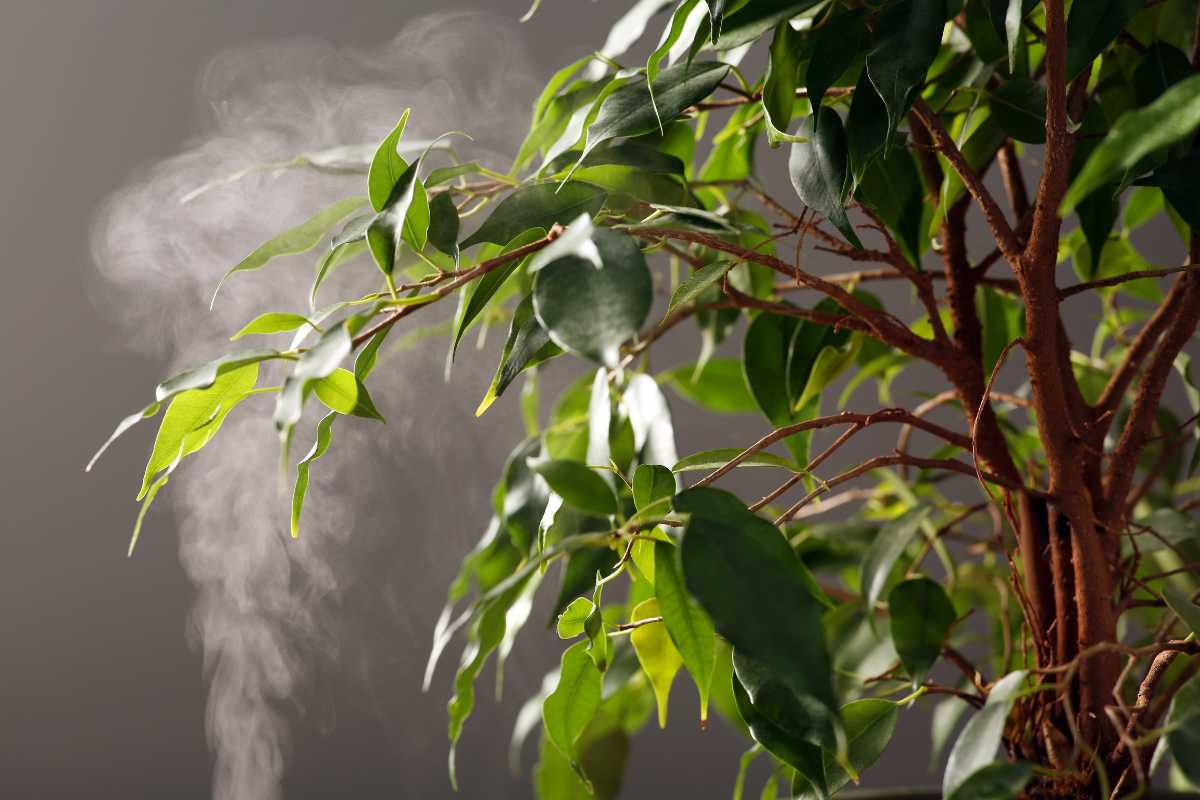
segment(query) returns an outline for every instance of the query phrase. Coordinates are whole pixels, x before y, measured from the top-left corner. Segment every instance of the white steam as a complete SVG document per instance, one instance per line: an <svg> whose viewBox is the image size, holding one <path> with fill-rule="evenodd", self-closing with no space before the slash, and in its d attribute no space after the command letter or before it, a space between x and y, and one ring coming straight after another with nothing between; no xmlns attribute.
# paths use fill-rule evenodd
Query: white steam
<svg viewBox="0 0 1200 800"><path fill-rule="evenodd" d="M379 141L407 106L414 108L406 138L427 138L452 129L468 130L477 140L465 146L470 157L504 170L523 130L535 88L514 23L491 15L446 14L417 19L385 47L346 51L314 38L272 43L220 53L200 75L197 89L200 136L178 155L148 168L108 200L94 223L93 250L101 278L91 288L99 307L124 326L131 346L166 357L175 369L210 358L231 347L226 338L244 322L265 310L303 310L315 256L296 257L232 279L210 313L207 301L222 273L260 243L341 197L365 193L364 177L323 175L301 169L255 174L180 203L196 187L259 164L285 161L302 152ZM199 592L191 623L210 683L207 724L215 761L215 796L248 800L279 797L288 747L287 707L308 678L314 656L337 656L342 644L331 618L344 591L364 570L347 546L356 509L383 484L363 458L380 455L369 441L387 437L405 442L440 434L398 417L415 401L429 403L428 377L442 353L427 352L375 373L372 393L393 412L387 429L337 422L333 449L314 468L315 481L298 543L287 536L287 503L277 490L277 445L269 420L269 398L253 400L233 414L216 440L164 492L177 506L182 564ZM344 266L322 292L326 300L374 282L373 266ZM415 369L426 375L421 399L401 377ZM309 442L299 440L293 451L302 454ZM161 514L148 527L163 527ZM320 491L332 481L339 491Z"/></svg>

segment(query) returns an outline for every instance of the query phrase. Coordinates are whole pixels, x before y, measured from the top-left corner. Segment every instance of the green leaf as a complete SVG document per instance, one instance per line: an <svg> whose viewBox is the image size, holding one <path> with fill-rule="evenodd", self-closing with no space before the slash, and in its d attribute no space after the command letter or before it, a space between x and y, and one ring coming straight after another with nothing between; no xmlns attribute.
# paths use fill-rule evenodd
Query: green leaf
<svg viewBox="0 0 1200 800"><path fill-rule="evenodd" d="M956 697L948 696L936 704L933 709L930 734L931 738L929 772L935 772L940 763L942 755L953 731L959 720L969 707L967 703Z"/></svg>
<svg viewBox="0 0 1200 800"><path fill-rule="evenodd" d="M248 365L282 357L278 351L261 349L260 350L238 351L224 355L210 362L184 371L160 383L156 388L156 400L161 403L186 390L209 388L222 375Z"/></svg>
<svg viewBox="0 0 1200 800"><path fill-rule="evenodd" d="M223 372L204 388L190 389L179 393L171 399L157 433L151 454L146 465L142 484L137 497L139 501L145 499L153 483L162 471L171 469L183 458L201 449L214 436L226 414L256 386L258 375L258 363L251 363Z"/></svg>
<svg viewBox="0 0 1200 800"><path fill-rule="evenodd" d="M631 631L630 638L639 663L650 682L656 698L659 726L665 729L667 720L667 707L671 686L683 662L662 621L640 625ZM630 621L635 622L661 616L658 599L651 598L637 605L631 613Z"/></svg>
<svg viewBox="0 0 1200 800"><path fill-rule="evenodd" d="M720 448L696 453L679 460L671 469L676 473L701 470L708 471L720 468L742 452L740 448ZM799 466L791 460L769 452L755 452L740 462L737 467L766 467L781 468L791 472L801 471Z"/></svg>
<svg viewBox="0 0 1200 800"><path fill-rule="evenodd" d="M887 111L889 140L905 116L919 92L928 71L938 53L945 21L946 0L900 0L885 7L875 20L873 48L866 58L866 70Z"/></svg>
<svg viewBox="0 0 1200 800"><path fill-rule="evenodd" d="M753 0L739 5L724 15L720 35L713 48L719 51L726 51L751 42L759 38L761 34L817 5L822 0Z"/></svg>
<svg viewBox="0 0 1200 800"><path fill-rule="evenodd" d="M1192 75L1193 71L1187 55L1177 48L1165 42L1154 41L1138 61L1133 78L1133 84L1138 106L1142 106L1150 104L1172 86Z"/></svg>
<svg viewBox="0 0 1200 800"><path fill-rule="evenodd" d="M1191 601L1191 598L1169 583L1165 583L1162 588L1163 597L1166 601L1168 606L1179 618L1196 636L1200 638L1200 607Z"/></svg>
<svg viewBox="0 0 1200 800"><path fill-rule="evenodd" d="M872 161L886 151L889 131L887 109L864 68L861 73L853 95L846 123L847 150L850 167L855 182L859 181Z"/></svg>
<svg viewBox="0 0 1200 800"><path fill-rule="evenodd" d="M1191 782L1200 784L1200 677L1192 677L1180 689L1172 700L1166 723L1167 731L1165 741L1178 768Z"/></svg>
<svg viewBox="0 0 1200 800"><path fill-rule="evenodd" d="M1045 142L1045 110L1046 100L1045 89L1039 84L1026 77L1014 77L1005 82L989 95L992 117L1007 134L1018 141L1041 144Z"/></svg>
<svg viewBox="0 0 1200 800"><path fill-rule="evenodd" d="M314 382L331 374L351 351L352 341L347 325L342 323L326 331L314 346L301 355L291 374L285 381L278 397L274 417L276 427L285 438L301 417L303 404Z"/></svg>
<svg viewBox="0 0 1200 800"><path fill-rule="evenodd" d="M1003 20L1003 28L1004 40L1007 46L1008 63L1009 71L1012 72L1016 70L1018 50L1022 42L1022 20L1035 4L1037 0L999 0L1006 5ZM991 7L996 8L998 3L993 2Z"/></svg>
<svg viewBox="0 0 1200 800"><path fill-rule="evenodd" d="M594 121L588 126L582 151L584 158L595 147L614 138L638 136L660 130L660 120L663 125L673 120L687 108L709 96L727 75L730 66L717 62L696 62L677 64L663 71L649 84L639 81L622 86L604 100Z"/></svg>
<svg viewBox="0 0 1200 800"><path fill-rule="evenodd" d="M367 226L366 233L367 243L376 264L382 273L390 279L395 267L397 252L402 240L402 232L407 222L410 209L415 206L414 200L419 183L418 174L422 159L418 157L400 176L383 206Z"/></svg>
<svg viewBox="0 0 1200 800"><path fill-rule="evenodd" d="M1150 175L1136 181L1138 186L1151 186L1159 188L1170 205L1188 225L1195 229L1200 229L1200 200L1197 200L1194 189L1197 180L1200 180L1200 153L1194 153L1184 158L1172 160L1156 170Z"/></svg>
<svg viewBox="0 0 1200 800"><path fill-rule="evenodd" d="M316 440L309 451L297 466L297 478L293 489L290 524L291 537L299 538L299 524L306 495L310 480L311 463L326 453L332 440L332 425L337 416L337 412L331 412L323 417L317 425Z"/></svg>
<svg viewBox="0 0 1200 800"><path fill-rule="evenodd" d="M759 663L809 710L814 738L821 739L831 735L831 719L836 714L829 662L821 620L822 606L813 594L812 579L777 528L748 511L738 498L713 488L691 489L675 497L675 510L691 515L680 547L685 584L711 618L716 630L741 653ZM773 599L768 605L761 601L765 596ZM747 687L756 703L753 687Z"/></svg>
<svg viewBox="0 0 1200 800"><path fill-rule="evenodd" d="M792 421L792 399L788 389L788 363L791 345L798 323L794 318L768 313L762 313L755 317L749 325L743 341L743 364L745 383L759 408L772 425L780 427Z"/></svg>
<svg viewBox="0 0 1200 800"><path fill-rule="evenodd" d="M1144 0L1092 0L1092 2L1073 4L1067 22L1066 77L1068 82L1090 65L1093 60L1115 39L1121 30L1144 5Z"/></svg>
<svg viewBox="0 0 1200 800"><path fill-rule="evenodd" d="M365 204L365 198L355 197L339 201L323 209L293 228L272 238L257 248L224 274L215 289L210 306L215 305L216 297L225 281L235 273L257 270L276 257L306 252L315 247L333 226Z"/></svg>
<svg viewBox="0 0 1200 800"><path fill-rule="evenodd" d="M820 747L802 739L785 725L789 720L783 716L783 709L767 698L760 704L754 702L740 680L740 674L733 680L733 693L738 712L755 741L779 760L801 773L812 777L819 782L823 777ZM826 797L823 785L818 791L818 798ZM768 786L776 783L773 775Z"/></svg>
<svg viewBox="0 0 1200 800"><path fill-rule="evenodd" d="M115 440L137 423L156 416L162 404L156 401L122 419L118 424L113 432L92 457L84 469L89 472L101 456Z"/></svg>
<svg viewBox="0 0 1200 800"><path fill-rule="evenodd" d="M313 388L318 399L330 409L345 415L351 414L358 403L358 383L354 375L349 370L338 368L328 375L314 381Z"/></svg>
<svg viewBox="0 0 1200 800"><path fill-rule="evenodd" d="M638 332L648 313L653 299L652 279L643 255L636 241L627 234L602 227L594 232L593 240L600 254L603 266L599 269L586 260L575 257L561 259L536 275L533 291L534 313L553 341L564 349L576 352L611 367L617 366L620 345Z"/></svg>
<svg viewBox="0 0 1200 800"><path fill-rule="evenodd" d="M411 110L406 107L395 127L381 143L376 151L369 167L368 178L369 197L373 209L378 212L384 208L395 186L409 165L399 154L397 148L406 126Z"/></svg>
<svg viewBox="0 0 1200 800"><path fill-rule="evenodd" d="M1128 112L1120 117L1088 159L1083 169L1071 184L1060 208L1060 214L1068 213L1084 198L1103 185L1120 178L1144 157L1154 151L1172 144L1193 132L1200 123L1200 76L1194 76L1175 85L1147 107Z"/></svg>
<svg viewBox="0 0 1200 800"><path fill-rule="evenodd" d="M548 334L538 322L533 312L532 295L527 295L516 308L510 328L496 372L485 396L476 410L476 417L481 416L521 372L561 353L561 349L551 341Z"/></svg>
<svg viewBox="0 0 1200 800"><path fill-rule="evenodd" d="M577 745L580 736L600 706L602 677L586 650L587 642L579 642L566 650L562 655L559 684L543 703L543 718L547 735L556 748L570 761L577 771L579 755Z"/></svg>
<svg viewBox="0 0 1200 800"><path fill-rule="evenodd" d="M894 733L898 715L898 705L891 701L879 699L864 699L845 704L841 709L848 761L857 773L861 773L873 765L883 753ZM836 793L850 782L851 777L838 762L835 752L822 749L822 761L825 783L829 794ZM814 797L813 793L805 792L795 799Z"/></svg>
<svg viewBox="0 0 1200 800"><path fill-rule="evenodd" d="M805 76L809 102L814 114L818 113L825 93L852 65L861 54L862 43L869 31L865 23L865 10L854 9L841 13L835 12L813 32L813 48Z"/></svg>
<svg viewBox="0 0 1200 800"><path fill-rule="evenodd" d="M1020 796L1022 791L1032 778L1034 773L1033 766L1026 762L1006 763L1000 762L980 768L958 787L948 800L1007 800Z"/></svg>
<svg viewBox="0 0 1200 800"><path fill-rule="evenodd" d="M652 505L656 505L674 496L676 489L676 481L671 469L657 464L640 464L635 472L632 484L632 492L636 510L641 511ZM669 507L664 505L662 510L666 511ZM649 576L652 581L654 576Z"/></svg>
<svg viewBox="0 0 1200 800"><path fill-rule="evenodd" d="M716 44L721 34L724 11L727 4L726 0L707 0L707 5L709 9L710 35L710 40L712 44Z"/></svg>
<svg viewBox="0 0 1200 800"><path fill-rule="evenodd" d="M678 366L659 374L658 379L669 385L683 398L710 411L733 414L755 412L758 408L747 387L740 360L715 356L707 361L701 370L695 362Z"/></svg>
<svg viewBox="0 0 1200 800"><path fill-rule="evenodd" d="M583 597L577 597L566 607L558 617L556 625L557 636L562 639L570 639L583 634L585 622L595 608L590 599Z"/></svg>
<svg viewBox="0 0 1200 800"><path fill-rule="evenodd" d="M459 245L464 250L476 244L487 242L504 245L526 231L536 228L547 230L555 224L567 224L583 213L593 216L601 210L606 194L604 189L584 183L568 181L561 184L547 183L529 185L517 189L502 200L483 224Z"/></svg>
<svg viewBox="0 0 1200 800"><path fill-rule="evenodd" d="M858 193L861 200L875 211L895 238L908 262L915 266L919 265L922 248L922 220L925 203L924 191L914 158L906 149L894 148L881 160L873 160L859 177Z"/></svg>
<svg viewBox="0 0 1200 800"><path fill-rule="evenodd" d="M279 312L267 312L257 317L229 338L234 341L247 335L256 334L270 334L294 330L308 323L307 318L298 314Z"/></svg>
<svg viewBox="0 0 1200 800"><path fill-rule="evenodd" d="M599 251L593 239L594 228L590 215L583 213L571 222L554 241L534 254L530 260L526 271L530 274L535 274L548 265L564 258L574 258L586 261L598 270L604 267Z"/></svg>
<svg viewBox="0 0 1200 800"><path fill-rule="evenodd" d="M954 606L940 585L926 578L916 578L901 583L890 592L888 602L892 639L903 666L915 685L919 685L940 655L942 646L956 617Z"/></svg>
<svg viewBox="0 0 1200 800"><path fill-rule="evenodd" d="M520 259L515 259L487 273L477 280L463 288L459 308L454 319L454 334L451 345L450 358L454 358L461 341L466 332L492 301L511 276L525 264L529 263L530 255ZM503 255L545 237L545 229L533 228L522 232L506 244L499 254Z"/></svg>
<svg viewBox="0 0 1200 800"><path fill-rule="evenodd" d="M788 134L794 109L802 37L786 21L777 25L771 42L762 96L762 103L768 140L773 147L781 142L795 140Z"/></svg>
<svg viewBox="0 0 1200 800"><path fill-rule="evenodd" d="M459 214L452 197L447 191L435 195L429 206L430 219L428 233L429 242L440 251L453 258L457 265L459 258L459 249L457 241L460 227L460 221Z"/></svg>
<svg viewBox="0 0 1200 800"><path fill-rule="evenodd" d="M347 241L334 245L328 253L318 262L310 292L310 308L316 310L317 292L328 277L336 268L365 251L367 247L365 240L365 224L363 230L363 236L354 241ZM368 215L365 220L371 219Z"/></svg>
<svg viewBox="0 0 1200 800"><path fill-rule="evenodd" d="M897 560L920 530L929 514L929 508L918 508L907 513L883 526L877 534L871 546L864 556L860 571L860 584L863 588L864 603L868 609L873 607L882 594L889 576Z"/></svg>
<svg viewBox="0 0 1200 800"><path fill-rule="evenodd" d="M685 588L684 579L678 564L678 548L666 542L656 542L654 546L654 583L656 595L667 632L679 653L698 690L700 702L700 717L702 725L707 723L709 698L715 666L715 631L707 614L691 599Z"/></svg>
<svg viewBox="0 0 1200 800"><path fill-rule="evenodd" d="M827 112L807 118L799 129L797 134L807 140L792 144L789 162L789 173L793 187L802 202L829 220L855 248L863 246L847 217L844 204L848 183L847 145L841 119L832 109Z"/></svg>
<svg viewBox="0 0 1200 800"><path fill-rule="evenodd" d="M689 23L698 19L694 13L698 0L682 0L673 13L670 22L659 44L649 57L645 66L646 84L650 91L650 102L656 115L659 131L663 129L663 121L657 109L653 93L655 80L658 76L662 60L668 56L682 36L687 32L687 28L692 27Z"/></svg>
<svg viewBox="0 0 1200 800"><path fill-rule="evenodd" d="M1006 720L1026 678L1026 671L1015 671L1006 675L993 686L984 707L971 718L963 729L951 752L943 779L943 794L949 799L977 771L992 764L1001 741Z"/></svg>
<svg viewBox="0 0 1200 800"><path fill-rule="evenodd" d="M696 302L705 292L708 288L718 283L734 265L732 262L718 261L691 272L687 278L680 283L672 294L664 318L670 317L672 313L680 307Z"/></svg>
<svg viewBox="0 0 1200 800"><path fill-rule="evenodd" d="M577 462L564 460L547 459L538 461L529 460L529 468L543 478L554 492L561 496L566 503L582 511L603 515L611 515L617 512L616 499L611 488L605 480L593 470Z"/></svg>

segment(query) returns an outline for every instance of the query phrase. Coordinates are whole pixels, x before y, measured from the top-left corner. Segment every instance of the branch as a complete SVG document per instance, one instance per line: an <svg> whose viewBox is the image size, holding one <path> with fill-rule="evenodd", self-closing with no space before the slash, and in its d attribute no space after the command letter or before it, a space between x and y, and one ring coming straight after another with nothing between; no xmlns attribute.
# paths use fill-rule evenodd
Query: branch
<svg viewBox="0 0 1200 800"><path fill-rule="evenodd" d="M555 224L545 236L533 242L483 262L463 273L453 281L440 287L429 295L429 299L425 302L402 306L387 314L382 320L352 338L352 350L368 341L376 334L389 328L401 319L430 304L444 297L465 284L503 265L542 249L557 238L563 231L562 226Z"/></svg>
<svg viewBox="0 0 1200 800"><path fill-rule="evenodd" d="M1189 263L1178 267L1133 271L1120 275L1073 285L1059 289L1058 296L1060 300L1097 288L1101 288L1116 285L1143 278L1156 278L1196 269L1200 264Z"/></svg>
<svg viewBox="0 0 1200 800"><path fill-rule="evenodd" d="M766 435L731 459L721 467L696 483L696 487L707 485L728 473L752 455L789 436L808 430L820 429L841 425L852 425L861 428L880 423L901 423L920 429L964 449L970 449L970 438L921 418L902 408L886 408L869 414L848 412L813 419L781 427Z"/></svg>
<svg viewBox="0 0 1200 800"><path fill-rule="evenodd" d="M970 166L947 132L937 114L924 100L918 99L912 109L929 134L934 144L963 182L967 190L978 204L985 220L1004 256L1011 262L1016 262L1021 257L1022 247L997 202Z"/></svg>

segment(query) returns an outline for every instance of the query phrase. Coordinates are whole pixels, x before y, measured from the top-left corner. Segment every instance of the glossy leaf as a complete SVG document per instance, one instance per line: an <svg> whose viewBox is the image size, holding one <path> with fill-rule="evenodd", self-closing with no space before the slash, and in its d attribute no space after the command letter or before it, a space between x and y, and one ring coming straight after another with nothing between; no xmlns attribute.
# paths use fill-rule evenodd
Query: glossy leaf
<svg viewBox="0 0 1200 800"><path fill-rule="evenodd" d="M780 23L793 18L818 4L821 0L755 0L739 4L724 15L720 35L714 48L721 51L729 50L751 42Z"/></svg>
<svg viewBox="0 0 1200 800"><path fill-rule="evenodd" d="M864 699L849 703L841 708L847 759L856 772L861 774L875 763L889 744L895 731L899 708L895 702L879 699ZM851 782L851 777L838 761L834 752L822 750L822 765L825 785L830 795L835 793ZM797 800L817 796L814 791L798 795Z"/></svg>
<svg viewBox="0 0 1200 800"><path fill-rule="evenodd" d="M454 319L454 331L450 351L450 358L452 362L463 337L467 331L483 313L506 285L510 277L528 263L532 256L527 256L521 259L513 259L487 273L461 290L460 303ZM503 255L540 239L545 235L544 229L534 228L522 232L504 246L497 255Z"/></svg>
<svg viewBox="0 0 1200 800"><path fill-rule="evenodd" d="M464 250L476 244L487 242L504 245L526 231L537 228L547 230L555 224L568 224L582 213L594 216L602 207L606 193L603 189L584 183L569 181L563 184L545 183L528 185L515 190L500 201L485 222L473 233L460 243L460 247Z"/></svg>
<svg viewBox="0 0 1200 800"><path fill-rule="evenodd" d="M991 93L989 99L992 116L1003 130L1013 138L1019 141L1039 144L1045 142L1045 89L1040 85L1027 78L1011 78Z"/></svg>
<svg viewBox="0 0 1200 800"><path fill-rule="evenodd" d="M637 242L627 234L603 228L595 231L593 240L600 254L603 267L598 269L588 261L574 256L560 259L536 275L533 293L533 309L538 320L554 342L564 349L575 351L609 367L617 366L620 345L636 334L647 317L652 301L651 276Z"/></svg>
<svg viewBox="0 0 1200 800"><path fill-rule="evenodd" d="M914 684L918 686L940 655L942 647L950 628L957 616L953 605L940 585L926 578L915 578L897 585L888 595L888 604L892 639L903 666Z"/></svg>
<svg viewBox="0 0 1200 800"><path fill-rule="evenodd" d="M1108 182L1119 179L1145 156L1158 149L1172 144L1193 132L1200 123L1200 76L1194 76L1175 85L1147 107L1128 112L1120 117L1089 158L1080 174L1073 180L1063 201L1060 213L1068 213L1086 196Z"/></svg>
<svg viewBox="0 0 1200 800"><path fill-rule="evenodd" d="M836 713L821 616L822 606L812 593L810 578L781 533L746 509L738 499L717 489L691 489L675 497L675 510L691 515L681 546L681 558L686 585L712 619L715 629L739 651L764 666L790 693L810 707L814 738L828 736L831 716ZM773 597L773 603L764 606L762 597ZM747 575L756 576L753 582L745 581Z"/></svg>
<svg viewBox="0 0 1200 800"><path fill-rule="evenodd" d="M429 242L436 248L458 262L459 256L458 238L460 227L460 218L452 196L447 191L434 196L429 205L430 219L428 233Z"/></svg>
<svg viewBox="0 0 1200 800"><path fill-rule="evenodd" d="M380 144L375 153L369 166L368 177L369 198L372 208L377 212L383 209L399 179L408 168L408 164L399 153L397 148L405 130L412 109L405 108L395 127Z"/></svg>
<svg viewBox="0 0 1200 800"><path fill-rule="evenodd" d="M1191 782L1200 784L1200 710L1200 678L1192 677L1181 687L1172 700L1169 712L1165 721L1167 730L1165 741L1178 768Z"/></svg>
<svg viewBox="0 0 1200 800"><path fill-rule="evenodd" d="M632 490L635 506L639 512L651 506L659 508L664 512L670 508L661 502L670 499L674 495L676 488L676 481L671 469L657 464L640 464L636 470L632 484Z"/></svg>
<svg viewBox="0 0 1200 800"><path fill-rule="evenodd" d="M789 161L789 172L793 187L802 202L829 220L856 249L863 246L847 217L845 209L845 197L848 186L848 161L846 137L840 117L832 111L808 118L799 128L798 135L807 140L792 145Z"/></svg>
<svg viewBox="0 0 1200 800"><path fill-rule="evenodd" d="M938 52L945 20L946 7L945 0L900 0L885 7L875 20L873 48L866 58L866 71L884 104L888 117L888 138L897 128L915 99Z"/></svg>
<svg viewBox="0 0 1200 800"><path fill-rule="evenodd" d="M825 21L813 34L813 49L806 72L806 84L809 102L814 112L818 112L826 91L846 72L860 55L863 41L869 32L865 22L863 9L855 9L840 13L836 13Z"/></svg>
<svg viewBox="0 0 1200 800"><path fill-rule="evenodd" d="M584 158L595 147L614 138L637 136L659 130L661 121L663 125L675 119L685 109L707 97L720 83L729 71L728 65L717 62L698 61L679 63L661 72L652 83L653 89L642 80L622 86L605 99L595 119L587 129L583 149Z"/></svg>
<svg viewBox="0 0 1200 800"><path fill-rule="evenodd" d="M488 390L476 411L476 416L481 416L521 372L561 353L561 348L549 340L549 335L537 320L533 312L532 297L530 294L517 306L495 375Z"/></svg>
<svg viewBox="0 0 1200 800"><path fill-rule="evenodd" d="M739 676L734 679L733 692L738 712L755 741L779 760L801 773L820 781L823 776L820 748L796 735L779 721L779 709L769 702L764 702L761 706L752 700L748 691L742 684ZM822 786L817 797L822 798L826 797Z"/></svg>
<svg viewBox="0 0 1200 800"><path fill-rule="evenodd" d="M1023 688L1026 676L1025 671L1016 671L1008 674L994 684L984 706L968 721L951 752L944 776L942 790L948 799L978 771L991 765L995 759L996 751L1000 745L1005 723L1017 696Z"/></svg>

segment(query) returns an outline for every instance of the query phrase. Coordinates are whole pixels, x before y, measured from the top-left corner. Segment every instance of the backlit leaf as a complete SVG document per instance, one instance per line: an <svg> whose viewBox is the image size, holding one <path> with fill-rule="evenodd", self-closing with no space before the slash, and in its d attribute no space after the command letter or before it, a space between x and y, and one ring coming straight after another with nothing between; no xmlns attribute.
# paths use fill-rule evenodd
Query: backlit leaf
<svg viewBox="0 0 1200 800"><path fill-rule="evenodd" d="M539 461L529 461L529 467L544 479L553 491L562 497L568 504L585 512L603 515L615 514L617 510L616 499L610 486L598 473L584 465L573 461L548 459Z"/></svg>
<svg viewBox="0 0 1200 800"><path fill-rule="evenodd" d="M543 718L546 732L550 740L567 759L578 769L578 739L600 706L602 677L586 650L588 642L580 642L565 650L561 660L559 684L543 703Z"/></svg>
<svg viewBox="0 0 1200 800"><path fill-rule="evenodd" d="M654 691L657 704L659 727L665 729L667 720L667 705L672 683L682 664L682 659L672 642L662 621L640 625L631 631L630 638L640 664L649 679ZM661 616L658 599L649 599L639 604L631 613L630 621L635 622Z"/></svg>
<svg viewBox="0 0 1200 800"><path fill-rule="evenodd" d="M654 546L654 583L656 595L667 632L680 655L698 690L700 701L700 718L703 725L707 721L709 697L715 666L715 632L709 616L688 595L678 563L678 547L665 542L656 542Z"/></svg>

